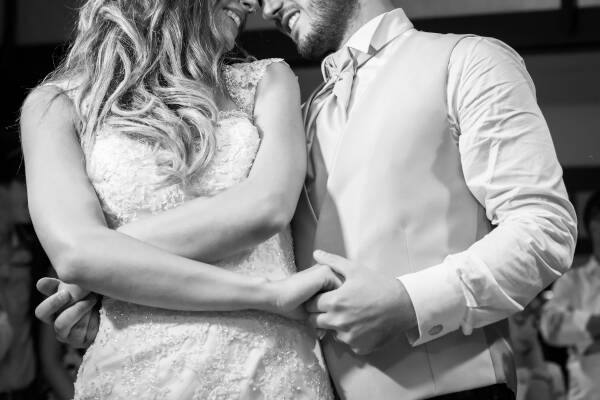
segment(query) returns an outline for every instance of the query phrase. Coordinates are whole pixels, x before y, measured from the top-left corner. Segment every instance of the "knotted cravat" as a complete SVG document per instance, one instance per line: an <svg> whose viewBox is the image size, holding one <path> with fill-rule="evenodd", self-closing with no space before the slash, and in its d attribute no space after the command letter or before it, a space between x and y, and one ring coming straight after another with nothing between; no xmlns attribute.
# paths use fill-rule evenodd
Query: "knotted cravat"
<svg viewBox="0 0 600 400"><path fill-rule="evenodd" d="M346 47L340 51L331 55L325 59L322 69L323 76L331 88L331 93L336 102L335 107L340 111L340 116L343 116L344 120L339 122L345 123L346 118L351 95L354 78L356 73L357 61L350 48Z"/></svg>
<svg viewBox="0 0 600 400"><path fill-rule="evenodd" d="M321 143L315 134L318 117L318 130L332 132L332 137L339 137L347 121L348 108L351 98L354 79L357 69L369 59L369 55L346 47L329 56L324 60L322 70L325 82L321 89L309 101L308 114L305 120L309 141L309 146L312 150L310 154L307 183L310 188L309 196L317 215L326 190L326 184L328 176L321 145L336 146L332 143Z"/></svg>

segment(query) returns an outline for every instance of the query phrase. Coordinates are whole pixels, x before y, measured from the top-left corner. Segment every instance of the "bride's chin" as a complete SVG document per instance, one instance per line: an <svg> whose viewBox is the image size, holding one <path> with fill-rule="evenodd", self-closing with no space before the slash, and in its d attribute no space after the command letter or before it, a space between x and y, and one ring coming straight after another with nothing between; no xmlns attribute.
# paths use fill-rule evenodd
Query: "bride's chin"
<svg viewBox="0 0 600 400"><path fill-rule="evenodd" d="M231 40L230 38L227 38L225 42L225 47L226 51L230 51L234 49L235 45L235 39Z"/></svg>
<svg viewBox="0 0 600 400"><path fill-rule="evenodd" d="M225 48L226 51L231 51L235 46L237 35L236 35L231 32L228 32L223 35L223 44Z"/></svg>

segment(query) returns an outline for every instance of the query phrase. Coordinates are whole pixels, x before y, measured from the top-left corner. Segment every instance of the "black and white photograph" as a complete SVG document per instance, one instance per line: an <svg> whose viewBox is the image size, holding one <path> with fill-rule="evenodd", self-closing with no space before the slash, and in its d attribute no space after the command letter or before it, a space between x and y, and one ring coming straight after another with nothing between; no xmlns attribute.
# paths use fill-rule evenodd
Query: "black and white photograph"
<svg viewBox="0 0 600 400"><path fill-rule="evenodd" d="M0 400L600 400L600 0L1 0L0 5L0 285Z"/></svg>

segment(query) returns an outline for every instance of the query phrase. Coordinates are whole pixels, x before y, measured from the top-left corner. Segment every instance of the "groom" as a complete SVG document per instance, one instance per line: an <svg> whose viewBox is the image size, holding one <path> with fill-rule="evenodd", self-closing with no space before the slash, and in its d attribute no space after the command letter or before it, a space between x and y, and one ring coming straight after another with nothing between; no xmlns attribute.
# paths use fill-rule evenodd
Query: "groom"
<svg viewBox="0 0 600 400"><path fill-rule="evenodd" d="M263 0L263 13L295 41L302 56L318 58L332 52L323 62L324 82L306 104L305 115L310 161L306 183L293 224L298 266L307 268L316 262L328 265L345 278L342 287L316 297L306 305L313 325L328 332L322 341L325 357L339 396L344 399L513 399L515 388L514 368L504 318L521 309L540 291L567 269L571 262L576 234L574 210L569 203L547 125L536 103L534 87L519 55L499 41L472 36L442 35L416 31L401 9L395 8L390 0ZM87 306L78 302L82 314Z"/></svg>
<svg viewBox="0 0 600 400"><path fill-rule="evenodd" d="M420 399L438 396L444 399L514 399L515 377L505 318L518 311L571 265L577 226L546 123L537 105L534 88L520 56L499 41L472 36L440 35L416 31L401 9L395 9L390 0L263 0L263 13L294 40L302 56L317 58L329 53L322 66L325 81L305 105L305 120L309 149L309 171L293 224L298 266L306 267L315 260L332 268L346 279L340 289L320 295L307 304L312 324L330 333L322 340L326 361L339 396L345 399Z"/></svg>

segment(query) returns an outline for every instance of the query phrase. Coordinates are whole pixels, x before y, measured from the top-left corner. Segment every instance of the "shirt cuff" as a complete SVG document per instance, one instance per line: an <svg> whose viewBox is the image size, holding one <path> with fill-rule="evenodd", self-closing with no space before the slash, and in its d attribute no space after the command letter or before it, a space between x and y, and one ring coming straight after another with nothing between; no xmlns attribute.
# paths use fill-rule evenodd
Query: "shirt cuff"
<svg viewBox="0 0 600 400"><path fill-rule="evenodd" d="M460 327L466 312L466 304L460 280L452 266L446 263L442 263L424 270L402 276L398 278L405 287L412 301L417 321L417 328L406 332L407 339L412 346L423 344L456 330Z"/></svg>

